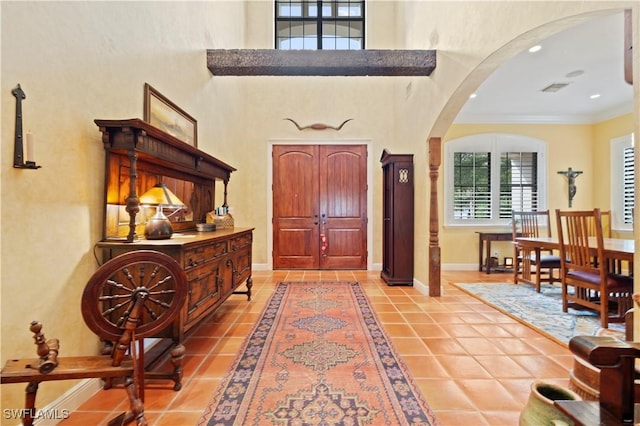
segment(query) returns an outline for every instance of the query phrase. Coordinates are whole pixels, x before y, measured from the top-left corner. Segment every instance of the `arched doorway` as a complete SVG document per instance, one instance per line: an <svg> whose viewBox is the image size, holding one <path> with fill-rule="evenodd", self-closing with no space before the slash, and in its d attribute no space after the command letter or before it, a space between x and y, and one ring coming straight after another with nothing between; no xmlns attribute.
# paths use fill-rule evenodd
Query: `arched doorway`
<svg viewBox="0 0 640 426"><path fill-rule="evenodd" d="M519 36L491 54L484 60L464 79L442 109L431 130L428 138L429 152L429 172L431 189L429 199L429 295L438 295L440 290L440 271L442 264L440 241L441 235L441 218L444 211L441 199L442 183L440 177L441 173L442 141L457 115L469 99L470 94L476 91L489 76L509 61L516 54L545 39L561 31L585 22L613 13L621 13L621 10L605 10L568 17L542 25ZM632 40L638 40L638 25L636 25ZM634 107L635 115L639 116L637 98ZM623 79L623 70L621 69L619 78ZM636 134L638 131L638 123L636 119ZM622 53L622 44L619 49ZM638 20L636 11L636 21Z"/></svg>

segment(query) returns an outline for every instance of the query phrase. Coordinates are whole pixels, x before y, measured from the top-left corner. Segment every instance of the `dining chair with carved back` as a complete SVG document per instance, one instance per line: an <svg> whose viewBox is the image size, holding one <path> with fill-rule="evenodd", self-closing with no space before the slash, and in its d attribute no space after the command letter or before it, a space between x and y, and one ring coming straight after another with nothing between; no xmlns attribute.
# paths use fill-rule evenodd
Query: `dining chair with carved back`
<svg viewBox="0 0 640 426"><path fill-rule="evenodd" d="M540 251L526 250L518 244L516 238L521 237L529 238L550 237L552 236L549 210L541 211L512 211L512 234L514 242L514 283L523 282L533 284L537 292L540 292L541 284L543 282L551 283L560 281L559 271L560 269L560 257L552 251Z"/></svg>
<svg viewBox="0 0 640 426"><path fill-rule="evenodd" d="M565 313L571 307L594 310L599 313L602 327L607 329L609 322L624 322L626 312L632 307L633 277L610 273L604 251L604 241L600 209L596 209L584 211L563 211L556 209L556 217L561 264L562 308ZM595 233L593 237L589 236L592 225ZM593 262L594 257L606 261Z"/></svg>

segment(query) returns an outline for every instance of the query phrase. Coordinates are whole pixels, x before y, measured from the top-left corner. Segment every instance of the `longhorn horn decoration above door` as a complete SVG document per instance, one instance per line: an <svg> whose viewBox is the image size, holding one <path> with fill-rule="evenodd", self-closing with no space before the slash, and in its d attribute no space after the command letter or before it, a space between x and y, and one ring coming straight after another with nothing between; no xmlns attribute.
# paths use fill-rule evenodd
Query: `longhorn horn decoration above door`
<svg viewBox="0 0 640 426"><path fill-rule="evenodd" d="M322 123L316 123L309 125L304 126L300 126L297 122L290 118L283 118L286 120L290 121L296 126L299 131L302 131L307 129L318 130L325 130L329 129L333 130L340 131L345 124L354 119L348 119L344 121L338 126L333 126Z"/></svg>

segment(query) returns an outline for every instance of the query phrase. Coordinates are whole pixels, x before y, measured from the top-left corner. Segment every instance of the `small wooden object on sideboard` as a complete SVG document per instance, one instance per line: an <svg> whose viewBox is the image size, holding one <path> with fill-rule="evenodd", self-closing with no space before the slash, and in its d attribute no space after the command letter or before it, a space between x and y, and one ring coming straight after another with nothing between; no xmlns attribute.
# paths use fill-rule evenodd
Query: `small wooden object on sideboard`
<svg viewBox="0 0 640 426"><path fill-rule="evenodd" d="M214 209L216 183L222 183L223 195L223 208L227 209L227 185L234 168L217 159L139 119L121 120L94 120L100 129L106 154L104 231L103 240L96 245L102 250L103 259L108 260L133 250L154 250L167 254L176 260L187 274L188 282L187 300L180 315L172 324L154 337L169 338L173 342L172 359L174 370L171 374L146 373L148 377L168 377L175 381L174 389L180 389L182 373L181 359L184 354L182 343L186 334L216 309L232 294L246 294L249 301L251 296L252 238L253 228L232 227L208 232L197 232L197 225L206 223L207 213ZM159 183L164 183L187 206L169 219L175 232L169 239L149 240L143 238L145 220L155 211L140 205L139 195ZM238 290L246 282L246 291ZM151 361L148 368L155 367Z"/></svg>
<svg viewBox="0 0 640 426"><path fill-rule="evenodd" d="M414 191L413 154L390 154L385 148L381 158L383 173L383 262L381 276L388 285L413 285L414 261Z"/></svg>

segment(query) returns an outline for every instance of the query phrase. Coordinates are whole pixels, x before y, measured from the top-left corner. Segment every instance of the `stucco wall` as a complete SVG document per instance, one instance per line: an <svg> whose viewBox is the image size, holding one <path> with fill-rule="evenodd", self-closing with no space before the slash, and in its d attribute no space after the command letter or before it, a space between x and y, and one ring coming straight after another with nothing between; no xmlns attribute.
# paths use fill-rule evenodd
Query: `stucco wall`
<svg viewBox="0 0 640 426"><path fill-rule="evenodd" d="M142 117L144 82L148 82L198 120L199 147L237 168L229 185L229 201L238 225L256 226L253 261L264 266L269 262L267 192L264 182L268 166L268 142L277 139L370 139L372 157L377 158L384 147L395 153L414 152L416 175L416 279L427 284L428 191L426 142L429 136L442 136L467 96L509 53L572 22L562 18L599 10L632 5L637 2L397 2L375 0L368 3L368 48L421 48L438 50L437 69L430 78L212 77L206 67L206 48L271 48L273 11L268 1L150 2L1 2L1 101L2 114L1 211L1 364L11 357L31 357L36 353L27 326L33 318L44 322L46 336L61 338L61 355L92 354L99 344L83 324L80 313L80 294L96 265L92 246L101 238L104 153L94 119ZM23 104L24 127L35 134L37 171L12 169L15 100L10 92L19 82L27 96ZM374 263L380 263L380 169L373 160L372 212L373 235L368 252ZM354 118L340 133L301 133L282 118L291 117L301 123L322 122L331 124ZM23 385L4 385L1 408L22 407ZM43 384L37 403L42 408L71 383ZM551 22L546 32L537 28Z"/></svg>

